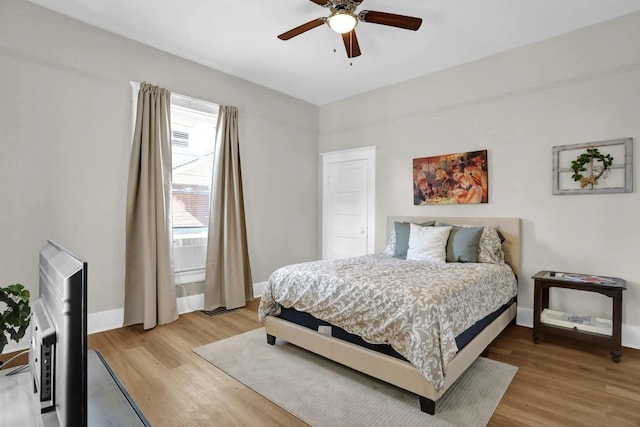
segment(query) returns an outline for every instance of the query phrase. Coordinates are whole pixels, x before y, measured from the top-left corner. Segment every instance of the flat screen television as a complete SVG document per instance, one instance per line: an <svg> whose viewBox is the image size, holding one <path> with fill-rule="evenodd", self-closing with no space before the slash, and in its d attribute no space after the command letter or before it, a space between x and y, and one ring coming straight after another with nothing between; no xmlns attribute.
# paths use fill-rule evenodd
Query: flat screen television
<svg viewBox="0 0 640 427"><path fill-rule="evenodd" d="M60 426L87 426L87 263L55 242L49 241L39 253L39 298L32 303L31 331L32 335L29 362L34 385L34 391L38 394L42 413L55 411Z"/></svg>

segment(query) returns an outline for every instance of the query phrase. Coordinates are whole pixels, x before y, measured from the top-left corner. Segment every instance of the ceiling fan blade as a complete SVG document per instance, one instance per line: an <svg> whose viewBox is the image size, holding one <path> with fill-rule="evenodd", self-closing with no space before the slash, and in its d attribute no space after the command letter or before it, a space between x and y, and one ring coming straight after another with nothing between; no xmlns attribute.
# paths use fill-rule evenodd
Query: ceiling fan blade
<svg viewBox="0 0 640 427"><path fill-rule="evenodd" d="M288 40L294 37L312 29L322 25L326 22L326 18L318 18L301 25L290 30L277 36L280 40Z"/></svg>
<svg viewBox="0 0 640 427"><path fill-rule="evenodd" d="M359 45L356 35L355 30L350 31L352 32L344 33L342 34L342 38L345 46L348 58L356 57L361 55L361 51Z"/></svg>
<svg viewBox="0 0 640 427"><path fill-rule="evenodd" d="M360 12L359 19L364 22L384 25L406 29L415 31L419 29L422 23L422 19L420 18L383 12L365 10Z"/></svg>

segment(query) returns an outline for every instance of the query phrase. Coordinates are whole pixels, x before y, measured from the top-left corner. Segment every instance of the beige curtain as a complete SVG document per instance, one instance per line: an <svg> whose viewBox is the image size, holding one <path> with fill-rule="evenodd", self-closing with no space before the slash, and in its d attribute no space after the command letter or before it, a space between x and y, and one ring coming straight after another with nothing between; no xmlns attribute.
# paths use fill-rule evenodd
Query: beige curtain
<svg viewBox="0 0 640 427"><path fill-rule="evenodd" d="M249 261L241 175L238 130L238 108L230 106L220 106L218 117L212 182L205 287L205 308L209 310L221 307L229 309L245 306L247 300L253 300L252 280Z"/></svg>
<svg viewBox="0 0 640 427"><path fill-rule="evenodd" d="M168 90L142 82L138 96L136 122L131 154L127 198L124 324L129 325L142 323L145 329L150 329L159 324L170 323L178 318L173 272L171 213L170 209L171 193L170 94Z"/></svg>

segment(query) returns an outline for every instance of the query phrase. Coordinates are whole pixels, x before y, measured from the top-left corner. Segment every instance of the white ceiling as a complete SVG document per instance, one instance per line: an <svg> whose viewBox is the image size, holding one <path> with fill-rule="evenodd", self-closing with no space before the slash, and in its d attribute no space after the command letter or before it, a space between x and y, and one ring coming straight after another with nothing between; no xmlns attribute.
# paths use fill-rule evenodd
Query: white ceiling
<svg viewBox="0 0 640 427"><path fill-rule="evenodd" d="M414 78L640 10L640 0L364 0L358 10L372 10L421 17L424 22L417 32L368 23L360 23L356 30L363 56L348 60L340 35L323 25L287 41L277 40L277 35L316 18L328 16L329 10L307 0L29 0L34 3L123 36L318 105L324 104L384 86Z"/></svg>

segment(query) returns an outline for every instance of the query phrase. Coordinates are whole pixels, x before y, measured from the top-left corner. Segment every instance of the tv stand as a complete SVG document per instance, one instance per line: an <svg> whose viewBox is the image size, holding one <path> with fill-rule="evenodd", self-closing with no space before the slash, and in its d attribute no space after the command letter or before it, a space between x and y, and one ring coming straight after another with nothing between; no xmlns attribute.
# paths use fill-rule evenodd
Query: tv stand
<svg viewBox="0 0 640 427"><path fill-rule="evenodd" d="M87 356L88 426L101 426L105 425L122 426L150 426L149 422L137 406L99 351L95 350L89 350ZM40 414L40 406L37 395L33 391L31 373L26 370L11 376L5 376L11 369L0 371L0 411L2 415L2 426L13 427L33 426L54 427L59 426L55 412Z"/></svg>

